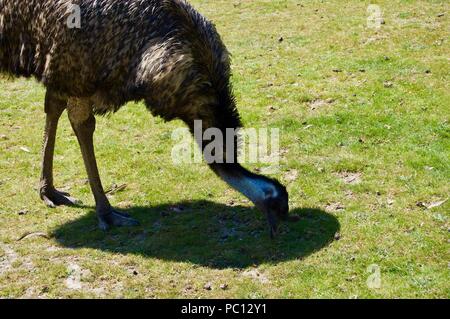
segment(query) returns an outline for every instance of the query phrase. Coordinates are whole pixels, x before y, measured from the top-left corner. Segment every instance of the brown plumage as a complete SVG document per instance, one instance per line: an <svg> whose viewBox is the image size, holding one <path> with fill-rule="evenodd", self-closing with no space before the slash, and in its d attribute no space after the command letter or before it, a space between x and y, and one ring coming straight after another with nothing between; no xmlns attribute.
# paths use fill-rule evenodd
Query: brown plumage
<svg viewBox="0 0 450 319"><path fill-rule="evenodd" d="M45 106L47 117L44 144L41 183L41 197L50 206L75 203L73 199L53 187L52 162L57 122L63 110L67 109L70 121L79 141L95 200L101 228L106 228L110 225L132 225L136 222L128 216L111 208L102 188L93 150L92 135L95 128L95 115L113 112L130 100L143 101L152 113L167 120L180 118L193 130L193 120L203 120L203 128L216 127L222 130L241 126L230 83L230 67L229 54L214 26L183 0L0 0L0 72L15 76L34 77L47 87ZM237 163L210 163L211 168L229 184L243 193L268 215L272 230L276 230L276 215L285 216L288 210L287 193L284 187L276 181L249 172ZM66 22L73 13L73 5L77 5L81 13L80 28L70 28Z"/></svg>

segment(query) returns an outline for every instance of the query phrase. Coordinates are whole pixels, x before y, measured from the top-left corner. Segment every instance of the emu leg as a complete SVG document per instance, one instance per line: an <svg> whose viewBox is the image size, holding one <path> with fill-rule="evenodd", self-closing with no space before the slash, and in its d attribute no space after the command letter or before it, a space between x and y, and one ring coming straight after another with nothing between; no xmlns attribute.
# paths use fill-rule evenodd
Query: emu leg
<svg viewBox="0 0 450 319"><path fill-rule="evenodd" d="M80 99L70 100L68 106L68 112L70 121L73 129L77 137L88 176L89 181L96 205L96 211L99 222L100 229L107 230L111 226L135 226L140 224L136 221L127 214L116 210L112 208L104 192L99 174L93 146L93 134L95 130L95 118L88 100Z"/></svg>
<svg viewBox="0 0 450 319"><path fill-rule="evenodd" d="M51 92L47 91L45 99L46 125L45 125L43 145L42 158L42 168L40 182L40 196L47 206L53 208L59 205L74 205L80 202L73 198L67 193L61 192L55 189L53 182L53 163L54 151L57 127L59 119L67 104L67 100L59 97Z"/></svg>

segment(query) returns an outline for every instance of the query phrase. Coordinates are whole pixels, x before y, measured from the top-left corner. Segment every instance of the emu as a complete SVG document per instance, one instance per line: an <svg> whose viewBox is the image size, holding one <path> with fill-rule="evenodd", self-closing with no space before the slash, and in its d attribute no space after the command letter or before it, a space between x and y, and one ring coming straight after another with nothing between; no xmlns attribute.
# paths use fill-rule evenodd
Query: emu
<svg viewBox="0 0 450 319"><path fill-rule="evenodd" d="M115 112L128 101L143 101L150 112L166 120L181 119L193 133L195 120L202 120L204 130L211 127L218 128L225 133L226 128L240 128L241 124L230 82L230 59L229 54L213 24L196 11L189 3L181 0L0 0L0 73L13 77L33 77L45 86L46 92L44 107L46 116L40 183L40 196L47 206L72 205L77 202L68 194L59 191L54 187L53 174L53 158L57 125L61 115L66 109L72 127L78 140L94 199L100 229L106 230L113 226L132 226L140 224L128 214L114 209L105 195L98 171L93 144L93 136L96 121L94 116ZM288 194L285 187L276 180L250 172L237 162L237 147L233 147L232 161L218 161L208 164L213 171L232 187L250 199L267 217L271 236L276 233L279 221L288 218ZM70 28L67 22L73 12L74 4L80 9L80 27ZM227 158L227 148L224 144L223 158Z"/></svg>

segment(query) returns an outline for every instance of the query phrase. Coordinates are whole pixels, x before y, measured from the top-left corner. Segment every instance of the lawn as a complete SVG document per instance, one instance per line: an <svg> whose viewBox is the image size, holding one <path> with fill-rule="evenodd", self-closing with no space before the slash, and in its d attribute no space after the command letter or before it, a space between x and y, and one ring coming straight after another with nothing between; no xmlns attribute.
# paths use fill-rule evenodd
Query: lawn
<svg viewBox="0 0 450 319"><path fill-rule="evenodd" d="M280 236L270 241L265 218L242 197L211 173L206 164L174 165L171 158L172 130L184 126L178 121L167 123L150 115L142 104L129 104L112 116L98 119L95 143L103 185L113 190L109 196L112 203L140 220L141 227L113 230L105 234L97 229L92 197L77 142L66 116L60 121L55 158L55 185L83 201L82 207L46 208L38 197L41 139L44 123L44 88L33 80L0 81L0 297L191 298L450 298L450 201L449 197L450 163L450 45L450 5L448 1L372 1L381 8L384 22L379 29L367 26L369 1L331 1L194 0L195 7L213 21L233 56L233 83L240 112L245 126L280 128L282 155L280 171L273 175L286 183L290 196L291 213L300 215L300 222L282 225ZM261 164L245 165L255 171Z"/></svg>

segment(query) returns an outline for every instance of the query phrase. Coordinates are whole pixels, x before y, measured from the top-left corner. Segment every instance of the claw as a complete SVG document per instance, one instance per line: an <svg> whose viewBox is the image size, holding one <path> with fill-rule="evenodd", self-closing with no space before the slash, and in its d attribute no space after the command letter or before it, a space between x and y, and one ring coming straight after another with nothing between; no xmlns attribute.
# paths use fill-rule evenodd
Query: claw
<svg viewBox="0 0 450 319"><path fill-rule="evenodd" d="M141 224L137 220L133 219L129 214L117 211L111 208L109 213L105 214L98 214L99 224L99 228L104 231L108 231L111 226L122 227L127 227L138 226Z"/></svg>
<svg viewBox="0 0 450 319"><path fill-rule="evenodd" d="M72 197L68 193L59 191L55 189L51 189L49 190L41 191L41 198L44 202L49 208L54 208L61 205L72 206L78 205L82 202Z"/></svg>

